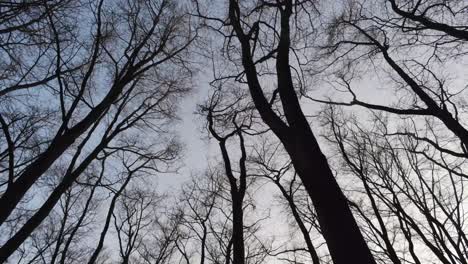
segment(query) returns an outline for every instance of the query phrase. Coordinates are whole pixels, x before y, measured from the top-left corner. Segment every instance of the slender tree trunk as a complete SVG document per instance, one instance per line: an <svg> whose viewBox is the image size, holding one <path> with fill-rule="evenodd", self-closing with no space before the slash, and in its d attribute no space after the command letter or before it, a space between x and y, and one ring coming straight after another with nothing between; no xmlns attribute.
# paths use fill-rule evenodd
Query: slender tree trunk
<svg viewBox="0 0 468 264"><path fill-rule="evenodd" d="M67 253L72 242L79 228L82 227L82 224L86 217L93 198L96 190L100 183L104 174L104 161L102 161L102 167L100 175L98 179L92 188L89 195L79 219L75 226L72 230L66 242L63 250L61 254L60 264L65 264L65 262L67 258Z"/></svg>
<svg viewBox="0 0 468 264"><path fill-rule="evenodd" d="M110 224L111 218L115 208L117 201L117 200L125 189L132 177L133 172L129 172L129 174L127 177L125 181L119 189L114 195L109 206L104 226L101 232L98 244L88 262L88 264L94 264L96 261L104 245L104 241L108 231Z"/></svg>
<svg viewBox="0 0 468 264"><path fill-rule="evenodd" d="M313 244L310 236L309 231L306 227L300 216L295 203L292 196L288 193L280 183L279 181L275 181L276 184L287 201L292 213L305 241L310 255L312 260L313 264L320 264L320 260Z"/></svg>
<svg viewBox="0 0 468 264"><path fill-rule="evenodd" d="M58 185L52 192L47 199L38 210L0 249L0 264L7 260L14 252L32 233L44 220L48 216L55 206L64 192L73 185L74 180L78 178L79 176L97 156L104 145L109 142L107 138L106 141L101 142L100 146L96 147L94 151L88 155L84 161L73 171L65 175L61 182Z"/></svg>
<svg viewBox="0 0 468 264"><path fill-rule="evenodd" d="M231 262L231 254L233 243L233 239L232 236L228 244L226 252L226 257L225 264L230 264Z"/></svg>
<svg viewBox="0 0 468 264"><path fill-rule="evenodd" d="M244 229L243 214L243 204L247 186L246 178L247 176L246 159L247 157L244 140L243 133L235 124L237 131L235 131L239 139L239 143L241 154L239 161L239 175L238 180L234 175L229 154L226 145L226 141L229 136L225 137L224 138L218 135L213 126L213 120L212 113L213 109L210 109L207 117L208 119L210 133L218 140L223 160L226 176L230 186L230 192L232 203L233 225L232 243L233 247L233 264L245 264L245 257L244 238L243 233ZM230 136L234 136L233 132Z"/></svg>
<svg viewBox="0 0 468 264"><path fill-rule="evenodd" d="M200 260L200 264L204 264L205 262L205 256L207 233L207 228L204 222L202 223L203 233L201 240L201 249Z"/></svg>

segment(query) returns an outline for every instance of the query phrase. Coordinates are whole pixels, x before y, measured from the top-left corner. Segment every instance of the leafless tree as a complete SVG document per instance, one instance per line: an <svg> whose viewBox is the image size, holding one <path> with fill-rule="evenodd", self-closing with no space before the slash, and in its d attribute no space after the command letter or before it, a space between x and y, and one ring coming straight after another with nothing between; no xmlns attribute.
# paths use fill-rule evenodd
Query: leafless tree
<svg viewBox="0 0 468 264"><path fill-rule="evenodd" d="M120 263L156 263L161 264L166 263L170 263L176 252L176 242L180 236L179 231L180 218L173 221L164 216L163 205L166 197L154 193L154 190L145 190L137 187L124 192L119 203L119 208L113 213L114 225L117 235L118 244L120 259Z"/></svg>
<svg viewBox="0 0 468 264"><path fill-rule="evenodd" d="M303 241L305 242L306 248L285 249L282 253L299 253L302 251L307 252L313 264L325 263L324 256L319 256L313 242L312 231L316 231L315 236L321 237L320 227L318 225L313 208L309 204L310 197L306 193L302 185L297 178L297 174L293 172L292 165L289 159L283 154L281 154L281 149L278 142L272 143L266 139L261 141L255 149L255 154L250 158L250 162L257 165L256 173L258 177L266 178L277 187L280 192L280 199L292 216L303 237ZM304 205L303 199L306 200Z"/></svg>
<svg viewBox="0 0 468 264"><path fill-rule="evenodd" d="M227 74L218 71L217 79L221 81L232 80L245 85L250 92L252 101L262 120L280 140L290 157L293 165L313 202L323 234L332 257L335 263L375 263L371 253L352 214L346 199L339 186L320 147L301 106L297 92L304 89L303 75L300 67L303 57L307 60L308 39L313 36L316 11L315 1L230 1L215 2L209 6L218 5L224 9L222 14L204 13L206 5L198 4L197 14L206 20L209 28L225 38L221 57L232 65Z"/></svg>
<svg viewBox="0 0 468 264"><path fill-rule="evenodd" d="M328 80L326 86L336 91L326 99L305 95L317 102L348 107L357 105L356 115L370 117L371 122L357 120L346 122L338 117L344 113L333 108L326 119L333 129L333 139L350 171L361 179L365 203L353 202L353 207L370 227L365 236L385 254L381 261L424 263L430 260L441 263L466 263L466 254L463 236L465 232L463 207L465 195L467 129L466 124L464 73L458 68L466 56L466 1L389 1L351 1L341 6L339 14L327 17L329 23L323 24L324 36L320 59L320 75ZM376 103L365 100L362 84L368 81L389 99ZM426 248L430 253L422 253L420 247ZM372 111L359 111L363 108Z"/></svg>
<svg viewBox="0 0 468 264"><path fill-rule="evenodd" d="M229 183L230 198L232 205L232 229L233 263L244 264L246 259L244 240L244 199L247 189L247 169L246 162L247 156L244 138L242 129L244 124L239 124L237 119L238 115L238 110L236 105L228 107L226 112L218 109L226 109L219 105L221 99L216 92L211 98L207 106L202 107L202 113L206 114L207 122L207 126L210 134L218 143L221 152L224 168L224 173ZM229 153L227 143L233 136L237 136L239 141L240 156L237 170L233 167L236 163L233 164L232 157ZM229 131L227 127L222 127L223 134L220 134L217 121L221 120L222 123L226 123L230 119L232 120L234 131Z"/></svg>
<svg viewBox="0 0 468 264"><path fill-rule="evenodd" d="M10 236L0 250L0 260L5 261L32 233L47 217L61 198L89 167L103 156L128 155L152 161L152 167L158 159L164 164L177 157L178 148L167 132L167 124L173 119L177 100L187 91L192 71L187 66L187 49L196 35L190 19L175 1L161 0L162 1L74 2L69 10L69 1L39 1L16 11L33 16L29 20L20 16L8 18L11 34L27 34L22 29L37 26L51 38L50 47L42 59L52 61L53 78L45 77L46 81L37 81L26 90L10 87L21 85L30 78L24 74L39 75L31 73L45 65L28 66L29 58L23 63L24 67L35 67L30 71L15 71L15 74L23 74L23 80L13 76L4 79L9 83L2 87L0 122L2 130L1 175L0 221L2 228L10 221L16 222L16 232ZM27 208L29 199L37 196L42 180L51 177L57 177L56 184L43 203L29 216L22 216L22 207ZM80 21L67 19L72 9L75 17L80 15L85 18ZM2 46L9 46L7 38ZM42 52L36 48L30 52ZM13 13L15 3L10 6ZM55 170L62 166L65 170ZM15 221L21 216L23 221ZM16 23L20 28L13 28ZM79 21L81 28L76 26Z"/></svg>
<svg viewBox="0 0 468 264"><path fill-rule="evenodd" d="M192 180L185 185L179 201L178 210L173 214L180 218L181 227L179 231L179 239L176 241L181 263L206 263L227 264L234 263L234 236L234 217L231 194L231 186L228 179L224 174L224 164L203 174L194 176ZM258 235L259 231L266 216L254 217L250 209L254 207L252 199L245 197L242 210L246 213L242 222L242 231L244 251L244 263L266 263L269 254L272 250L270 241L266 240Z"/></svg>
<svg viewBox="0 0 468 264"><path fill-rule="evenodd" d="M377 111L383 111L393 114L403 120L409 118L414 119L414 125L404 125L405 130L399 130L393 133L400 135L405 135L419 141L430 149L426 154L436 151L448 159L466 159L467 130L464 120L466 114L464 108L465 86L457 81L463 79L463 73L458 71L458 64L466 55L466 11L467 5L462 1L389 1L353 1L343 6L339 16L330 18L329 26L324 28L328 35L323 45L323 70L335 88L342 90L345 98L325 100L314 98L314 100L330 104L350 106L354 105ZM357 84L357 80L370 80L388 96L390 104L375 104L363 99ZM433 157L436 162L444 163L439 158ZM431 127L421 131L422 126Z"/></svg>
<svg viewBox="0 0 468 264"><path fill-rule="evenodd" d="M429 261L437 263L466 263L466 229L464 208L466 204L465 180L445 169L440 168L430 160L419 155L418 141L404 136L396 138L387 135L389 125L383 116L375 116L375 125L366 129L354 119L332 108L328 113L327 119L333 131L329 137L336 145L344 160L343 169L362 183L354 192L351 202L366 226L366 237L375 247L375 254L382 263L425 263Z"/></svg>
<svg viewBox="0 0 468 264"><path fill-rule="evenodd" d="M181 203L181 207L177 214L182 214L182 224L186 229L185 233L186 235L185 239L190 241L180 241L185 243L179 245L179 250L186 262L191 264L191 258L197 253L200 264L206 263L207 253L208 236L210 232L209 225L210 217L212 217L217 197L216 195L219 190L219 182L214 179L212 174L208 173L205 177L199 177L198 179L194 179L187 185L183 188L180 199Z"/></svg>
<svg viewBox="0 0 468 264"><path fill-rule="evenodd" d="M0 77L1 84L0 97L3 102L13 92L41 86L57 80L60 75L76 71L83 65L76 65L70 68L64 62L69 59L68 54L62 54L65 61L57 63L57 50L64 46L73 46L76 39L76 21L73 17L73 10L80 7L82 3L68 0L40 1L35 0L31 1L7 1L0 3L1 14L0 19L1 26L0 30L1 62L2 73Z"/></svg>
<svg viewBox="0 0 468 264"><path fill-rule="evenodd" d="M465 64L468 38L468 4L462 0L352 0L326 3L313 0L136 0L52 0L0 1L0 262L23 264L108 263L262 264L273 260L283 263L321 263L468 264L468 250L466 202L468 143ZM200 59L211 64L212 81L206 84L209 97L197 110L208 138L208 149L218 151L207 160L204 173L196 172L182 187L161 194L154 186L155 177L167 172L176 173L182 149L173 128L180 99L191 90ZM271 196L268 202L285 216L284 227L289 239L277 240L267 221L278 220L257 200L259 191ZM324 106L317 115L310 114L318 106Z"/></svg>

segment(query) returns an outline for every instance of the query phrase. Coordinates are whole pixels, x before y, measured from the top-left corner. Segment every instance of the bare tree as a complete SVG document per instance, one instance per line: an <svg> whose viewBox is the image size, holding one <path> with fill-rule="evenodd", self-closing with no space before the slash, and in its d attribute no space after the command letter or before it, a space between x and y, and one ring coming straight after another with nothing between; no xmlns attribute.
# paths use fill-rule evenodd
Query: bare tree
<svg viewBox="0 0 468 264"><path fill-rule="evenodd" d="M323 56L329 59L322 62L327 66L322 67L331 78L336 88L343 88L349 100L313 100L336 105L355 105L378 111L384 111L405 118L415 119L415 127L405 126L407 130L396 132L417 140L447 157L466 158L467 133L465 121L464 100L465 87L452 80L464 76L457 69L456 64L466 56L466 25L462 25L467 15L462 11L468 7L461 1L389 1L354 2L344 6L342 14L338 17L332 17L331 26L325 29L328 33L327 42L323 44ZM370 79L369 71L380 77L386 81L374 80L375 85L390 95L388 99L394 99L393 104L374 104L362 99L357 90L356 80ZM419 122L424 122L433 129L424 133L419 132ZM453 144L445 144L444 141L454 141ZM437 131L444 126L445 131ZM459 143L455 144L455 138Z"/></svg>
<svg viewBox="0 0 468 264"><path fill-rule="evenodd" d="M366 231L367 238L376 248L376 255L384 263L424 263L428 261L439 263L466 263L466 230L464 209L466 196L464 189L466 184L464 180L447 170L440 168L430 160L419 155L418 142L403 136L396 139L386 134L390 126L385 119L376 115L374 127L367 129L352 118L346 118L337 110L329 110L327 119L332 129L330 139L337 144L337 148L344 160L344 170L359 179L362 184L355 192L351 202L367 226Z"/></svg>
<svg viewBox="0 0 468 264"><path fill-rule="evenodd" d="M304 90L301 72L295 65L301 65L301 55L308 50L307 39L313 35L316 10L315 1L242 1L230 0L219 4L227 14L227 18L222 15L217 16L203 13L205 7L198 4L198 14L206 20L209 26L224 37L223 59L235 65L233 72L219 77L219 81L232 80L246 84L256 109L264 122L280 140L290 157L293 165L313 202L321 227L332 257L335 263L375 263L371 253L352 214L346 199L342 192L314 135L300 103L297 91ZM268 89L269 83L273 83L273 88ZM271 74L275 78L268 78Z"/></svg>
<svg viewBox="0 0 468 264"><path fill-rule="evenodd" d="M324 29L327 36L321 53L322 72L336 92L327 99L318 99L308 96L315 101L333 105L356 106L371 110L359 112L360 117L370 113L372 122L357 121L346 122L338 117L343 112L331 110L327 121L333 128L334 138L345 161L352 173L361 179L367 203L354 202L353 206L372 230L365 231L372 242L394 263L408 262L423 263L429 258L441 263L464 263L466 258L464 239L457 234L465 234L464 213L458 213L458 209L463 207L465 182L467 134L466 123L464 74L458 68L459 64L466 56L466 3L462 1L389 1L352 1L343 6L339 15L329 17L330 22ZM363 80L370 82L389 98L384 102L376 103L366 100L360 86ZM424 254L419 250L422 244L432 254ZM390 114L383 116L378 111ZM398 242L407 243L407 248Z"/></svg>
<svg viewBox="0 0 468 264"><path fill-rule="evenodd" d="M133 2L109 3L102 1L91 3L77 3L75 12L87 17L83 32L75 27L68 28L74 37L72 46L63 44L60 39L66 36L59 31L59 27L65 27L69 21L60 19L50 12L45 12L50 24L49 34L53 36L54 58L57 70L53 82L39 83L31 87L27 92L15 90L2 97L1 122L3 134L2 141L2 192L0 200L0 223L4 223L19 213L20 205L28 195L34 196L43 178L56 174L53 168L60 164L66 167L62 174L54 176L60 179L48 197L35 213L26 220L18 230L1 248L1 260L8 258L43 221L65 193L90 165L106 152L113 154L124 151L131 155L138 156L155 161L158 155L163 163L175 158L178 149L170 138L165 135L168 123L173 120L177 99L188 90L186 85L190 79L191 72L186 66L185 52L195 35L185 13L175 2L163 0ZM157 132L152 135L146 134L145 144L142 139L134 136L143 132ZM74 69L81 64L80 69L65 72L60 69ZM30 100L22 103L17 100L21 97ZM63 16L71 10L65 9ZM22 21L11 20L16 24Z"/></svg>
<svg viewBox="0 0 468 264"><path fill-rule="evenodd" d="M317 224L315 219L313 219L314 213L308 210L308 207L300 203L299 198L302 191L302 185L297 178L297 174L292 171L292 165L290 160L281 155L278 143L271 143L266 140L262 140L259 147L255 148L255 155L249 160L258 166L257 171L258 176L266 178L276 186L280 192L282 200L284 201L303 237L306 247L305 251L309 254L312 263L317 264L322 263L313 242L311 235L312 229L316 228L320 235L320 229ZM283 253L287 253L300 251L300 249L288 249ZM313 218L312 224L307 223L307 219ZM279 162L282 159L286 159L284 163ZM305 200L310 199L306 194ZM303 208L306 208L305 213Z"/></svg>
<svg viewBox="0 0 468 264"><path fill-rule="evenodd" d="M468 249L466 203L468 143L465 64L468 35L468 4L462 0L355 0L327 3L310 0L224 0L220 1L130 0L107 0L0 1L0 262L23 264L106 263L262 264L273 260L283 263L321 263L468 264ZM193 58L211 62L210 98L197 108L209 136L221 153L207 160L207 171L196 173L181 189L161 194L154 187L154 178L168 171L175 174L182 148L173 130L179 100L190 90L197 69ZM265 221L277 221L253 192L268 190L268 202L282 213L287 239L274 241L276 233ZM317 106L326 106L316 115L309 114Z"/></svg>
<svg viewBox="0 0 468 264"><path fill-rule="evenodd" d="M217 105L223 100L214 93L207 106L203 107L202 111L206 116L208 129L211 135L218 143L222 156L224 168L224 172L230 187L230 198L232 205L232 231L233 257L233 263L244 264L246 259L244 240L244 198L246 194L247 186L247 171L246 162L247 156L244 138L242 131L244 124L237 124L238 110L236 105L232 106L225 111L219 110L219 108L223 109L223 106ZM227 142L232 136L237 136L239 141L240 157L238 163L238 174L233 167L232 158L227 148ZM221 118L221 123L230 122L225 119L232 119L234 130L230 131L223 127L223 134L217 133L217 124L214 123Z"/></svg>
<svg viewBox="0 0 468 264"><path fill-rule="evenodd" d="M175 243L179 236L179 220L173 221L164 220L162 209L165 196L158 195L152 190L145 190L137 187L126 191L122 194L122 198L119 203L119 208L113 213L114 225L116 231L119 248L120 262L123 263L156 263L160 264L165 263L169 263L176 251Z"/></svg>
<svg viewBox="0 0 468 264"><path fill-rule="evenodd" d="M79 70L83 65L77 64L73 66L70 62L64 63L70 59L69 54L64 53L60 55L59 49L64 46L73 46L76 39L75 29L77 25L72 12L81 6L80 2L66 0L42 1L33 0L25 2L17 1L2 2L0 6L1 12L0 20L1 26L0 30L1 62L2 73L0 77L1 86L0 91L0 100L6 100L10 93L37 87L56 81L61 74L65 74Z"/></svg>
<svg viewBox="0 0 468 264"><path fill-rule="evenodd" d="M194 241L196 243L190 243L190 246L179 244L179 251L187 264L192 262L190 262L195 252L198 253L199 264L205 264L208 257L207 256L207 246L209 237L208 237L211 232L209 225L215 206L217 199L217 194L221 188L219 182L214 178L212 173L208 172L204 177L200 177L197 179L192 179L192 182L183 188L180 199L182 206L179 210L182 217L182 224L185 228L186 232L185 240Z"/></svg>

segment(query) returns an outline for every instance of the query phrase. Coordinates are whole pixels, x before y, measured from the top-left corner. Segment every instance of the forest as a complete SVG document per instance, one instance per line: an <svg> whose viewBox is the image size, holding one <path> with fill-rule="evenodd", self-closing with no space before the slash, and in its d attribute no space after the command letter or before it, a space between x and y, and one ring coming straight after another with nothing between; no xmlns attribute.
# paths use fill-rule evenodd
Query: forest
<svg viewBox="0 0 468 264"><path fill-rule="evenodd" d="M0 263L37 264L468 264L468 99L468 0L348 0L330 1L304 0L0 0Z"/></svg>

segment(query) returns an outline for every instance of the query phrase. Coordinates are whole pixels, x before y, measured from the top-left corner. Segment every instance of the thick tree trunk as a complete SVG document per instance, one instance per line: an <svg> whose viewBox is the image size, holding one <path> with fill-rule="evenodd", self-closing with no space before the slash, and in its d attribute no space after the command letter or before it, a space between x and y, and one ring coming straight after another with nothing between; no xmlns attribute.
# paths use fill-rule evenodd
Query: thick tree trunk
<svg viewBox="0 0 468 264"><path fill-rule="evenodd" d="M320 226L333 260L335 264L355 263L358 264L374 264L376 263L358 227L345 197L336 181L325 157L321 152L313 136L309 135L308 137L300 136L291 136L295 143L288 145L287 150L291 157L296 170L308 193L314 205Z"/></svg>
<svg viewBox="0 0 468 264"><path fill-rule="evenodd" d="M242 200L236 193L233 197L232 210L233 208L233 237L232 235L233 243L233 264L244 264L245 262L244 236L243 235L243 215Z"/></svg>
<svg viewBox="0 0 468 264"><path fill-rule="evenodd" d="M252 99L263 120L280 139L291 158L293 164L305 187L314 205L323 234L328 246L330 253L335 264L372 264L376 263L368 247L352 214L346 199L337 183L325 157L321 151L319 146L302 109L296 93L289 63L290 41L290 32L289 19L293 11L293 0L287 0L283 2L283 6L279 6L280 22L279 42L277 48L276 63L277 83L284 114L287 124L277 115L264 95L259 79L250 44L251 37L244 32L241 20L241 9L237 0L229 0L229 17L233 28L241 45L242 61Z"/></svg>

